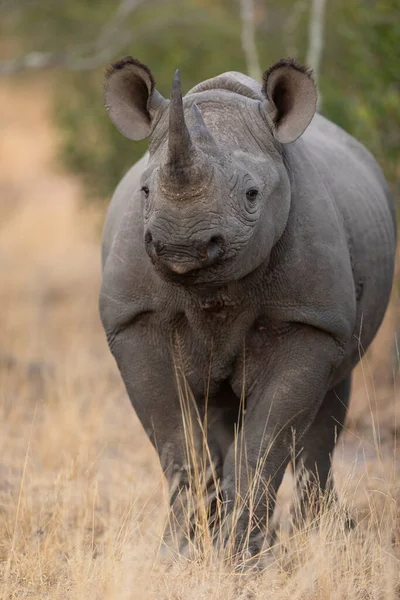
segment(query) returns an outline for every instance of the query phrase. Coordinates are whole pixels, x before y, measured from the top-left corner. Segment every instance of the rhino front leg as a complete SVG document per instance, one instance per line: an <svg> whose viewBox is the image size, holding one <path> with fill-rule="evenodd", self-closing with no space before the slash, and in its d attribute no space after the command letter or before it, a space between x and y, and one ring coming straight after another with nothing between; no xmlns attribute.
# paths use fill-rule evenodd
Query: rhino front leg
<svg viewBox="0 0 400 600"><path fill-rule="evenodd" d="M108 334L109 345L116 360L132 404L140 421L156 450L169 487L171 508L164 538L164 547L170 547L181 552L187 549L188 534L193 533L200 488L210 484L214 471L210 465L211 461L216 470L223 467L216 448L210 440L205 453L201 421L196 402L189 390L184 378L182 370L173 355L173 344L168 345L158 331L152 330L151 323L139 320L133 324L116 334Z"/></svg>
<svg viewBox="0 0 400 600"><path fill-rule="evenodd" d="M233 533L233 551L238 558L245 556L253 560L260 553L274 508L276 495L286 467L292 455L293 441L300 442L312 423L329 387L333 369L341 360L342 354L339 344L328 334L307 326L295 325L281 335L275 333L274 338L262 340L265 354L248 355L246 361L249 365L249 391L246 397L246 412L243 425L237 440L231 447L224 463L222 485L226 502L226 524Z"/></svg>

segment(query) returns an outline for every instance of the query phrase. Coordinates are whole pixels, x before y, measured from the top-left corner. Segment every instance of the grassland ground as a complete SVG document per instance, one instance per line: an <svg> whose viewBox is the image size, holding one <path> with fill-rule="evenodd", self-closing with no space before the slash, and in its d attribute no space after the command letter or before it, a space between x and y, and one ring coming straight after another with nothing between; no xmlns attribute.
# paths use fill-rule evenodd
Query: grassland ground
<svg viewBox="0 0 400 600"><path fill-rule="evenodd" d="M167 510L159 462L129 403L105 341L98 316L97 299L100 276L99 237L102 210L83 206L80 184L62 172L55 161L56 134L49 121L49 82L34 80L4 85L1 90L0 244L0 598L98 600L237 598L316 599L400 599L400 460L396 447L396 423L400 416L400 398L395 384L398 367L394 331L398 321L396 297L374 347L357 370L348 425L335 454L334 468L343 504L350 507L359 525L347 534L341 524L339 508L326 513L318 529L299 530L276 545L267 569L257 576L237 572L216 558L211 547L202 559L191 562L181 558L168 567L155 559ZM290 475L286 476L279 502L283 520L291 494Z"/></svg>

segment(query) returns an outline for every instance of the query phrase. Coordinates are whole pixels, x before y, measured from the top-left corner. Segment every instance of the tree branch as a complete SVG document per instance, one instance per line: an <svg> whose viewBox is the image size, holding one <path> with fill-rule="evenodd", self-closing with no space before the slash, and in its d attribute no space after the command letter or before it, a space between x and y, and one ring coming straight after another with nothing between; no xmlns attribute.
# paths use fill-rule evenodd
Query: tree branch
<svg viewBox="0 0 400 600"><path fill-rule="evenodd" d="M22 56L7 60L0 61L0 75L13 75L25 70L41 70L50 68L61 67L71 70L90 70L101 66L109 61L128 44L133 35L132 31L123 30L122 27L125 21L140 5L144 4L146 0L121 0L119 5L112 19L105 25L92 45L94 52L88 56L80 55L75 52L60 53L42 52L30 52Z"/></svg>
<svg viewBox="0 0 400 600"><path fill-rule="evenodd" d="M17 10L21 10L23 8L28 4L33 4L38 1L36 0L18 0L18 4L16 8L16 0L0 0L0 12L4 14L5 13L10 12L16 9L17 7Z"/></svg>
<svg viewBox="0 0 400 600"><path fill-rule="evenodd" d="M240 0L240 12L242 28L241 33L241 39L243 51L246 59L248 75L256 80L261 82L262 75L255 40L255 29L254 6L254 0Z"/></svg>

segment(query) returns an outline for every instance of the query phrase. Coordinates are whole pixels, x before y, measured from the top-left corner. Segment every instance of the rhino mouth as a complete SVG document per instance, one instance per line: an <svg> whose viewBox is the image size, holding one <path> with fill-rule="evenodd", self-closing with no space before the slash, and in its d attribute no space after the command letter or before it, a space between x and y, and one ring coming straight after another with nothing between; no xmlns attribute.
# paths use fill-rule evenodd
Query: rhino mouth
<svg viewBox="0 0 400 600"><path fill-rule="evenodd" d="M212 285L220 285L222 278L221 267L229 263L233 259L221 259L211 264L202 266L192 264L189 262L176 262L169 265L156 261L152 261L156 273L164 280L170 283L174 283L179 285L188 286L205 283Z"/></svg>

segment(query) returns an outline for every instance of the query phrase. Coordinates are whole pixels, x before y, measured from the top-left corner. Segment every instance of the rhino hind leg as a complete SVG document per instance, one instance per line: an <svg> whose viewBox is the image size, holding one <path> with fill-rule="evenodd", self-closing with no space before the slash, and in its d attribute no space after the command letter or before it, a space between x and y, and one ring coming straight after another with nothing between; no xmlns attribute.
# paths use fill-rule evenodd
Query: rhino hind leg
<svg viewBox="0 0 400 600"><path fill-rule="evenodd" d="M298 496L298 501L293 508L292 513L295 523L311 521L316 518L324 508L337 500L337 495L335 490L331 467L332 457L335 445L344 425L351 391L351 373L331 390L327 393L312 425L300 442L301 450L295 461L296 471L295 477ZM346 513L345 523L348 527L352 527L354 523Z"/></svg>

